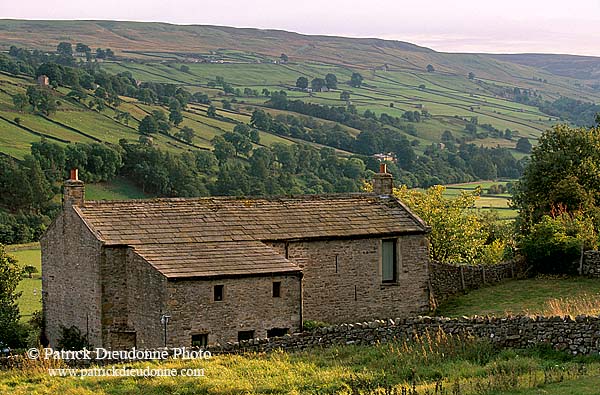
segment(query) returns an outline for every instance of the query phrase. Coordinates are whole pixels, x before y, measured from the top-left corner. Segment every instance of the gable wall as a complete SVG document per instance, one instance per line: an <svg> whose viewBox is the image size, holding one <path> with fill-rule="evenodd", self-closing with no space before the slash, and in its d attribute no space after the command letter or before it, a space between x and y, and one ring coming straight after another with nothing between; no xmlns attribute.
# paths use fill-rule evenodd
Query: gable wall
<svg viewBox="0 0 600 395"><path fill-rule="evenodd" d="M60 326L70 327L75 325L84 334L88 333L88 339L93 346L101 346L101 305L100 268L101 243L91 232L77 214L70 207L60 214L41 240L42 260L42 295L47 337L52 347L56 347L60 334Z"/></svg>

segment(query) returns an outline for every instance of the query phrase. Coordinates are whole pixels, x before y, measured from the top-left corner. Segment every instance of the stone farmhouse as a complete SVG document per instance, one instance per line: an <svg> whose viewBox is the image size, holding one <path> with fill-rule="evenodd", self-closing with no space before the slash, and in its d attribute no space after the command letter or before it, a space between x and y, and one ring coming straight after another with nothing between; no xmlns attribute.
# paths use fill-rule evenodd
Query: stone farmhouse
<svg viewBox="0 0 600 395"><path fill-rule="evenodd" d="M392 177L382 164L382 171L375 175L373 193L250 198L213 197L209 198L180 198L116 201L84 201L84 184L73 170L63 189L63 210L42 238L43 303L46 333L51 345L55 345L63 327L77 326L93 346L116 349L194 346L202 346L259 337L279 336L301 330L303 321L316 320L333 324L414 315L428 310L428 226L401 202L391 196Z"/></svg>

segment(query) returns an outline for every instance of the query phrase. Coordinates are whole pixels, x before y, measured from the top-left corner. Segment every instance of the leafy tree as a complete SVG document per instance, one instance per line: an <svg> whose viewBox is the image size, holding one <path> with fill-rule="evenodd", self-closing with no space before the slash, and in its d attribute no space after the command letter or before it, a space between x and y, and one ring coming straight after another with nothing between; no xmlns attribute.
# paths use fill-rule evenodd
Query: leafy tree
<svg viewBox="0 0 600 395"><path fill-rule="evenodd" d="M34 86L30 86L27 90L27 95L29 103L34 111L38 111L43 114L47 116L56 111L56 102L50 93L45 89L40 89Z"/></svg>
<svg viewBox="0 0 600 395"><path fill-rule="evenodd" d="M232 143L226 140L221 136L215 136L211 141L214 148L214 154L218 161L221 166L229 160L229 159L234 157L236 150Z"/></svg>
<svg viewBox="0 0 600 395"><path fill-rule="evenodd" d="M254 127L258 129L267 131L271 129L272 123L273 122L271 116L262 110L256 110L252 113L250 124Z"/></svg>
<svg viewBox="0 0 600 395"><path fill-rule="evenodd" d="M350 92L346 91L342 91L340 94L340 100L345 101L347 101L346 102L350 100Z"/></svg>
<svg viewBox="0 0 600 395"><path fill-rule="evenodd" d="M235 155L243 154L247 157L252 149L252 144L248 136L239 133L233 132L226 132L223 137L226 141L232 144L235 150Z"/></svg>
<svg viewBox="0 0 600 395"><path fill-rule="evenodd" d="M97 48L96 51L96 58L99 59L105 59L107 57L106 52L106 51L101 48Z"/></svg>
<svg viewBox="0 0 600 395"><path fill-rule="evenodd" d="M18 112L23 112L28 103L28 99L27 95L19 93L12 96L13 103Z"/></svg>
<svg viewBox="0 0 600 395"><path fill-rule="evenodd" d="M524 174L515 187L513 202L520 210L520 215L524 225L531 221L536 222L545 214L550 214L557 206L562 206L569 212L582 211L586 212L593 209L600 201L600 169L597 164L600 163L600 128L572 128L566 125L557 125L551 129L543 133L536 146L532 150L531 158L524 170Z"/></svg>
<svg viewBox="0 0 600 395"><path fill-rule="evenodd" d="M72 44L68 42L60 42L57 46L57 52L61 55L69 57L71 57L73 53Z"/></svg>
<svg viewBox="0 0 600 395"><path fill-rule="evenodd" d="M296 81L296 87L301 88L299 89L304 89L308 88L309 81L308 80L306 77L300 76Z"/></svg>
<svg viewBox="0 0 600 395"><path fill-rule="evenodd" d="M532 147L532 146L529 140L525 137L521 137L518 141L516 145L516 150L527 154L531 153Z"/></svg>
<svg viewBox="0 0 600 395"><path fill-rule="evenodd" d="M142 134L143 134L147 135L156 133L158 130L158 124L156 120L153 116L149 115L148 115L143 118L138 127L138 131Z"/></svg>
<svg viewBox="0 0 600 395"><path fill-rule="evenodd" d="M430 73L435 71L435 69L433 65L429 64L426 67L426 71Z"/></svg>
<svg viewBox="0 0 600 395"><path fill-rule="evenodd" d="M469 72L468 75L468 79L473 80L475 78L475 74L473 72Z"/></svg>
<svg viewBox="0 0 600 395"><path fill-rule="evenodd" d="M577 274L581 250L595 249L598 245L597 235L592 220L579 213L571 214L563 211L552 215L544 215L539 222L532 226L531 230L524 237L521 243L521 251L536 271L540 273L567 274Z"/></svg>
<svg viewBox="0 0 600 395"><path fill-rule="evenodd" d="M289 59L289 58L286 54L282 53L280 56L280 60L284 63L287 63Z"/></svg>
<svg viewBox="0 0 600 395"><path fill-rule="evenodd" d="M172 110L169 114L169 121L173 123L176 127L177 126L182 123L184 119L182 113L178 110Z"/></svg>
<svg viewBox="0 0 600 395"><path fill-rule="evenodd" d="M217 114L216 111L216 107L215 107L212 105L210 105L207 109L207 111L206 112L208 117L212 118L216 118Z"/></svg>
<svg viewBox="0 0 600 395"><path fill-rule="evenodd" d="M321 78L316 78L311 81L311 87L313 91L315 91L320 92L325 85L326 83L324 82L326 81Z"/></svg>
<svg viewBox="0 0 600 395"><path fill-rule="evenodd" d="M32 278L34 274L39 272L37 268L35 266L29 265L27 265L23 267L23 272L28 278Z"/></svg>
<svg viewBox="0 0 600 395"><path fill-rule="evenodd" d="M363 79L362 75L356 72L351 75L350 85L353 87L358 88L362 85Z"/></svg>
<svg viewBox="0 0 600 395"><path fill-rule="evenodd" d="M15 329L18 325L20 315L17 303L20 293L16 289L21 279L22 270L17 264L16 259L6 253L4 246L0 243L0 338L0 342L6 342L5 346L15 347L18 339L15 339L14 333Z"/></svg>
<svg viewBox="0 0 600 395"><path fill-rule="evenodd" d="M329 73L325 76L325 79L326 85L328 89L337 89L337 84L338 82L337 77L335 74Z"/></svg>
<svg viewBox="0 0 600 395"><path fill-rule="evenodd" d="M75 49L76 52L82 53L86 53L91 51L90 47L82 43L77 43Z"/></svg>
<svg viewBox="0 0 600 395"><path fill-rule="evenodd" d="M443 195L445 187L437 185L429 188L425 191L412 190L404 186L394 190L394 195L405 203L431 227L430 242L430 255L433 260L450 263L479 263L483 257L489 256L489 249L503 249L505 245L485 245L489 235L486 231L483 221L471 210L479 194L479 189L472 193L463 192L458 197L448 198Z"/></svg>
<svg viewBox="0 0 600 395"><path fill-rule="evenodd" d="M263 96L268 97L270 96L270 92L267 88L263 88L262 92Z"/></svg>
<svg viewBox="0 0 600 395"><path fill-rule="evenodd" d="M187 126L184 126L175 136L188 143L191 144L195 135L195 133L193 129Z"/></svg>

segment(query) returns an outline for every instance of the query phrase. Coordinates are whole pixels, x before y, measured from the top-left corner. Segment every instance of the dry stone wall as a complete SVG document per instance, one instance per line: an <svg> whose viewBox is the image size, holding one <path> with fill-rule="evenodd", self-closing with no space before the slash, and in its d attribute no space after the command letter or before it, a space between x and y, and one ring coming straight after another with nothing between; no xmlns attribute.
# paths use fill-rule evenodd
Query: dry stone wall
<svg viewBox="0 0 600 395"><path fill-rule="evenodd" d="M600 278L600 251L586 251L584 254L584 258L582 270L582 274L589 277L596 278Z"/></svg>
<svg viewBox="0 0 600 395"><path fill-rule="evenodd" d="M524 260L520 259L514 260L492 265L458 265L448 264L432 261L429 265L429 277L432 302L433 307L437 306L450 297L456 294L463 293L489 285L493 285L508 279L525 278L527 270L527 265Z"/></svg>
<svg viewBox="0 0 600 395"><path fill-rule="evenodd" d="M286 336L278 338L248 340L240 343L230 343L210 349L214 352L230 353L271 351L276 349L297 350L313 347L323 347L349 344L370 345L392 341L401 341L417 335L432 334L440 330L452 335L468 335L489 340L499 348L524 348L535 345L547 344L555 349L577 354L597 354L600 350L600 317L581 316L574 319L567 317L537 317L516 316L503 318L485 317L462 318L420 317L405 319L393 319L351 324L344 324Z"/></svg>

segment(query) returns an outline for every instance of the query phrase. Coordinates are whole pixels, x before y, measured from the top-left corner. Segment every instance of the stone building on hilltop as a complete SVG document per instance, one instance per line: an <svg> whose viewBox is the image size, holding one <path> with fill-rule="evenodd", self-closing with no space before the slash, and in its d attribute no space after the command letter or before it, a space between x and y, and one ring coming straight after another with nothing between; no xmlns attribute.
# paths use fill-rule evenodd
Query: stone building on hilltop
<svg viewBox="0 0 600 395"><path fill-rule="evenodd" d="M259 337L277 336L301 330L304 319L332 323L353 322L418 314L428 309L428 226L401 202L391 196L392 176L383 171L375 176L373 193L251 198L212 197L109 201L84 201L84 183L78 179L76 169L64 185L62 211L41 240L42 256L43 303L47 338L55 346L63 327L77 326L93 346L115 349L169 347L213 344Z"/></svg>

